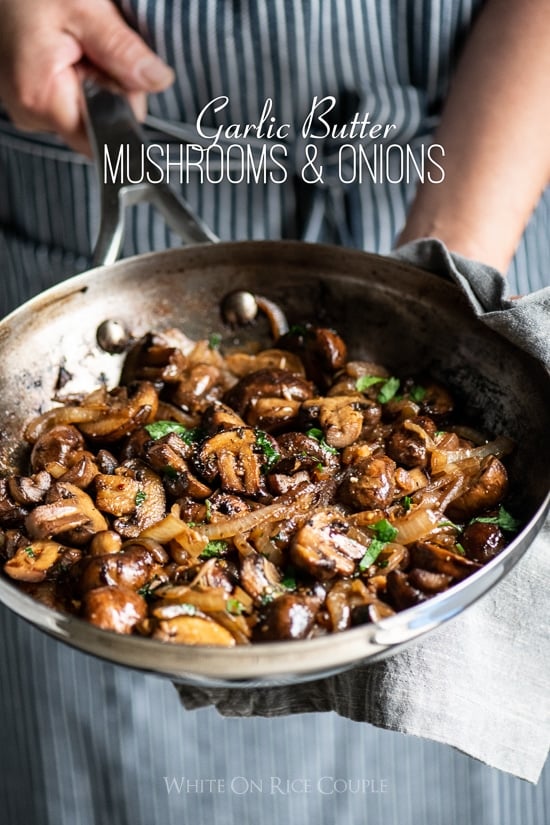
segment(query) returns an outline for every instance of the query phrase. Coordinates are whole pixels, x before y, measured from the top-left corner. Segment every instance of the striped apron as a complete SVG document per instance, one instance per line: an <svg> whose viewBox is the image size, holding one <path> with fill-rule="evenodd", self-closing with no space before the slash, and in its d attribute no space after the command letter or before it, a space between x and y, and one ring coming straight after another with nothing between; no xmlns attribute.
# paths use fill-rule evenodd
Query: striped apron
<svg viewBox="0 0 550 825"><path fill-rule="evenodd" d="M550 802L550 772L535 790L439 744L417 740L324 714L271 719L223 719L211 710L183 712L171 683L104 663L55 643L0 607L0 823L7 825L178 825L185 823L276 822L357 823L524 825L543 825ZM207 122L212 127L256 121L268 96L280 122L302 123L315 96L333 95L337 99L336 122L343 123L357 111L368 111L373 122L396 124L391 141L419 149L432 135L457 52L480 3L473 0L308 0L120 0L122 12L177 73L174 87L150 100L150 113L165 120L193 123L207 101L224 94L231 103ZM98 222L98 195L93 167L49 136L22 134L0 119L0 308L2 314L42 289L87 267ZM404 222L415 183L343 185L330 173L322 185L306 186L299 180L300 147L289 141L290 175L286 185L202 184L192 174L184 196L221 238L295 237L343 243L381 253L389 251ZM512 292L528 292L548 283L550 198L544 195L529 224L509 272ZM147 205L133 210L124 244L125 256L179 243ZM326 140L319 150L329 172L335 166L339 141Z"/></svg>

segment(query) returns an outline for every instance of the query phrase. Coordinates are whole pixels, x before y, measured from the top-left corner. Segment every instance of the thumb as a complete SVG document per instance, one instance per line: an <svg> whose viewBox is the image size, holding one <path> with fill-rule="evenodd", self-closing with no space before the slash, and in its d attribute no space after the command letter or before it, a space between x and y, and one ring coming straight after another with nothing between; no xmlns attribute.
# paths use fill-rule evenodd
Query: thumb
<svg viewBox="0 0 550 825"><path fill-rule="evenodd" d="M84 6L71 27L71 32L79 41L87 58L100 69L120 84L123 89L130 91L158 92L168 87L174 81L174 73L145 43L140 36L127 25L111 1L105 2L95 2Z"/></svg>

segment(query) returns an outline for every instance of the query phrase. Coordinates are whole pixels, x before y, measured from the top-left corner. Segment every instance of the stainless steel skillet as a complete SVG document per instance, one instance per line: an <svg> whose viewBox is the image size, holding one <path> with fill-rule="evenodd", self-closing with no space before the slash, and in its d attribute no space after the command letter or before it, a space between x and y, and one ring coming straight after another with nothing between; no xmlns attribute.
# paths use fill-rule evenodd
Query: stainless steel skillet
<svg viewBox="0 0 550 825"><path fill-rule="evenodd" d="M335 247L280 241L205 244L141 256L91 270L47 291L18 309L0 323L0 471L23 468L26 453L20 437L24 422L51 403L60 366L75 377L64 388L67 393L92 389L104 374L111 384L117 381L122 356L105 354L96 344L96 329L106 318L118 318L137 336L148 330L179 326L191 337L203 337L216 330L230 342L250 333L225 329L219 315L219 300L230 290L241 288L264 295L284 307L291 323L309 318L332 324L344 334L353 356L377 359L404 373L427 370L450 386L475 425L493 435L505 433L518 443L509 471L515 482L515 509L526 519L523 531L501 555L461 584L427 602L378 623L313 640L264 644L227 649L173 646L143 638L119 636L98 629L73 616L56 613L23 594L4 577L0 578L0 601L47 633L81 650L132 667L192 683L213 685L270 684L306 680L347 668L356 662L384 657L457 614L490 589L522 557L542 524L549 505L550 469L550 440L547 436L550 395L550 378L541 365L478 322L456 287L425 272L387 258ZM250 334L268 337L267 327L260 323Z"/></svg>

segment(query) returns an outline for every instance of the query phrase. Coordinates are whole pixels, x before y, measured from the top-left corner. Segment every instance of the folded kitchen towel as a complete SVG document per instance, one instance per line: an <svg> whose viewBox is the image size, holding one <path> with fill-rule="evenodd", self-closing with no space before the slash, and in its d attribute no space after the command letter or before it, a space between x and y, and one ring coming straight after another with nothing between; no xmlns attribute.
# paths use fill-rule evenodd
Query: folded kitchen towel
<svg viewBox="0 0 550 825"><path fill-rule="evenodd" d="M412 646L382 662L360 666L328 678L298 685L251 689L206 689L177 685L182 701L188 709L214 704L222 714L230 716L274 716L317 711L333 711L348 718L446 743L492 766L536 783L544 764L550 742L550 616L548 592L550 577L550 520L520 562L503 581L469 609ZM499 273L480 264L452 255L438 241L420 241L401 248L394 256L454 280L467 295L474 311L490 326L522 347L550 368L550 288L514 301L505 297L505 283Z"/></svg>

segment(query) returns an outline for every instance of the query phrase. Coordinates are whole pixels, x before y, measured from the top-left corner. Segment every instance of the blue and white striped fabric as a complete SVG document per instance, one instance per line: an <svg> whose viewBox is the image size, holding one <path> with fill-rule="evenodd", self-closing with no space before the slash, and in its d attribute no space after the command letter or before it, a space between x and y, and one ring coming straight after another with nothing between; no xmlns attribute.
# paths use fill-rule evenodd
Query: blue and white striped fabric
<svg viewBox="0 0 550 825"><path fill-rule="evenodd" d="M550 819L550 772L536 789L483 766L446 747L355 724L328 714L276 719L226 720L211 710L184 712L170 683L105 664L55 643L0 607L0 824L5 825L181 825L188 822L355 822L437 825L545 825ZM358 110L369 110L373 121L397 124L392 140L418 147L432 134L456 54L480 3L472 0L221 0L121 0L121 10L177 72L174 88L151 100L150 113L167 120L191 123L208 100L226 93L232 105L211 126L255 120L268 96L280 121L301 124L314 95L332 94L339 100L339 123ZM22 136L5 121L0 121L0 196L1 314L63 277L86 268L99 218L94 169L48 136ZM303 237L347 243L373 251L388 252L402 226L414 185L383 185L307 187L293 179L285 186L203 185L192 179L184 196L222 238ZM511 292L529 292L548 283L550 197L546 194L536 210L509 273ZM123 253L132 254L179 243L147 207L138 207L131 217ZM326 145L323 154L329 159L334 146Z"/></svg>

